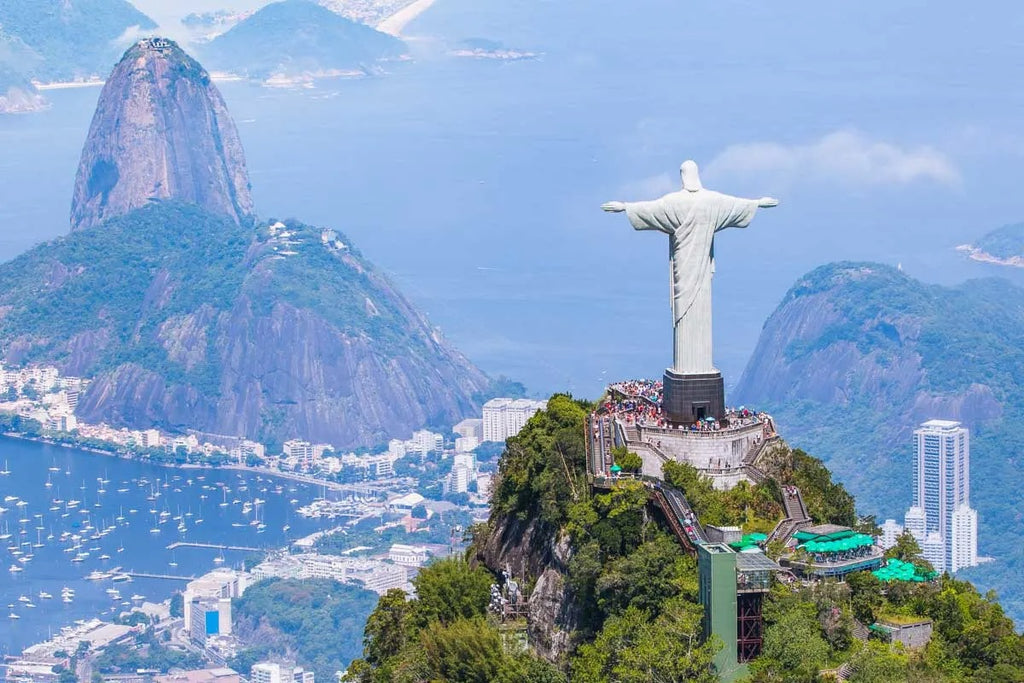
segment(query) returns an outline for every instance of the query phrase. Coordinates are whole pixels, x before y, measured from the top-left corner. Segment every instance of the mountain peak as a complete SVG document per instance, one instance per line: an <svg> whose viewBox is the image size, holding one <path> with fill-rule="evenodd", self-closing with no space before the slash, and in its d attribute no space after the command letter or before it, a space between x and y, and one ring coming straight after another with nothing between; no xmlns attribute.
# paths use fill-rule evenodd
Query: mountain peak
<svg viewBox="0 0 1024 683"><path fill-rule="evenodd" d="M127 50L103 88L83 151L75 183L71 214L71 230L90 228L147 204L151 199L167 199L194 204L214 214L226 216L238 223L249 222L254 212L243 149L224 100L205 69L174 42L160 37L141 40Z"/></svg>

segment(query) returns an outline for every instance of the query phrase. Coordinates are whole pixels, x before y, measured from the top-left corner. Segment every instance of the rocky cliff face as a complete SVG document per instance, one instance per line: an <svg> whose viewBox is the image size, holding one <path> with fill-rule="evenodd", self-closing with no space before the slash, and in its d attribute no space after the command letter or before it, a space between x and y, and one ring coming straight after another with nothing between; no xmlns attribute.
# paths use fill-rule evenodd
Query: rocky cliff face
<svg viewBox="0 0 1024 683"><path fill-rule="evenodd" d="M185 204L155 203L119 218L40 246L0 268L0 353L6 363L54 362L67 373L94 378L77 409L82 420L139 428L156 425L175 432L189 430L275 442L298 437L348 448L374 444L432 423L452 423L479 410L479 396L488 386L487 378L444 340L388 280L358 253L345 236L292 221L263 224L253 229Z"/></svg>
<svg viewBox="0 0 1024 683"><path fill-rule="evenodd" d="M535 581L528 601L528 640L535 654L551 662L563 660L570 652L574 644L574 634L579 624L579 607L567 582L568 571L573 552L572 545L567 535L555 535L536 519L524 521L511 516L499 516L492 520L492 526L476 548L475 561L481 563L496 575L508 570L511 576Z"/></svg>
<svg viewBox="0 0 1024 683"><path fill-rule="evenodd" d="M114 69L103 88L84 148L75 183L71 214L71 230L91 228L108 219L128 213L154 199L170 199L190 203L240 223L249 222L254 212L245 160L237 131L221 96L205 70L174 43L163 39L143 40L128 50Z"/></svg>

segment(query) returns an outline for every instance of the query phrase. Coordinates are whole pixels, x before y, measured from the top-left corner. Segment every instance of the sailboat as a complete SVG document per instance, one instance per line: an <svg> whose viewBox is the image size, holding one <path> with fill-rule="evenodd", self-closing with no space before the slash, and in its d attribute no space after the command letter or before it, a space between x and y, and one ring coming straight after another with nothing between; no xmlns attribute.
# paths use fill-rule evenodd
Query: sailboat
<svg viewBox="0 0 1024 683"><path fill-rule="evenodd" d="M5 460L4 466L4 470L0 470L0 475L5 476L7 476L11 474L11 472L9 468L9 465L7 460Z"/></svg>

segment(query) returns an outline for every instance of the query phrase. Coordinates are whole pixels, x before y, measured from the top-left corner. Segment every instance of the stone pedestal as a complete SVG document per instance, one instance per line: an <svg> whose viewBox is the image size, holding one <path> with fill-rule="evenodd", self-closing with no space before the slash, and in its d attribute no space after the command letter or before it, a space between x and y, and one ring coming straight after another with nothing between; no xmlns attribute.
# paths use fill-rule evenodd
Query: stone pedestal
<svg viewBox="0 0 1024 683"><path fill-rule="evenodd" d="M690 424L703 417L721 419L725 416L724 383L720 372L701 374L678 374L670 369L665 371L663 390L663 410L668 420L674 423Z"/></svg>

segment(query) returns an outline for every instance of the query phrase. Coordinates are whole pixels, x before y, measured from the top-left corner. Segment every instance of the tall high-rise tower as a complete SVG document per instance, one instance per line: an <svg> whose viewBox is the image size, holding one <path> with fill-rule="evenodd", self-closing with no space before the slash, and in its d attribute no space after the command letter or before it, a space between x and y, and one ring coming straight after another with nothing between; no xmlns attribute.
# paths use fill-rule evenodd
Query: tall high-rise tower
<svg viewBox="0 0 1024 683"><path fill-rule="evenodd" d="M931 420L922 424L914 433L915 445L913 506L907 517L907 527L921 543L931 536L929 545L933 550L931 560L939 571L953 571L976 564L977 525L976 514L970 509L969 442L969 431L958 422L943 420ZM932 533L941 539L944 550L940 557L935 552L936 540Z"/></svg>

